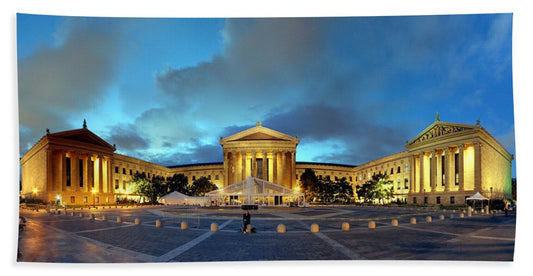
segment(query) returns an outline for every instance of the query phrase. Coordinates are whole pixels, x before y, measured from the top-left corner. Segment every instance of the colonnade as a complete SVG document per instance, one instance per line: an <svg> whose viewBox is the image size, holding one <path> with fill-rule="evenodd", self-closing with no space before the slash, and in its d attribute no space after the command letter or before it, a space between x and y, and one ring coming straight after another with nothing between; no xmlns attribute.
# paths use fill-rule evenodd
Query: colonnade
<svg viewBox="0 0 533 276"><path fill-rule="evenodd" d="M233 150L224 152L224 168L225 182L224 187L244 180L249 176L258 178L284 186L292 189L295 185L296 179L296 165L295 158L296 152L293 150Z"/></svg>
<svg viewBox="0 0 533 276"><path fill-rule="evenodd" d="M99 153L76 151L61 149L47 149L47 177L49 181L50 192L54 192L58 195L73 193L84 193L93 194L93 189L96 196L103 193L113 193L112 180L112 160L110 155ZM63 198L66 203L69 203L69 199ZM75 202L77 204L82 202Z"/></svg>
<svg viewBox="0 0 533 276"><path fill-rule="evenodd" d="M481 144L477 142L449 145L428 149L423 149L419 151L411 150L410 158L411 178L410 194L456 191L481 191Z"/></svg>

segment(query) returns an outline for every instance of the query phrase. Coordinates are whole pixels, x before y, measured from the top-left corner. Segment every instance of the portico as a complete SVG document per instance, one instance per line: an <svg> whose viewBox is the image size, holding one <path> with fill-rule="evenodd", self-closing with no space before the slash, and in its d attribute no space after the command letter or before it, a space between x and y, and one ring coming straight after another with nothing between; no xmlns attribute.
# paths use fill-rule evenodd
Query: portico
<svg viewBox="0 0 533 276"><path fill-rule="evenodd" d="M220 143L223 148L225 177L224 186L239 182L244 180L250 176L272 182L286 187L292 189L296 184L296 147L300 139L263 127L259 121L256 126L225 138L220 138Z"/></svg>

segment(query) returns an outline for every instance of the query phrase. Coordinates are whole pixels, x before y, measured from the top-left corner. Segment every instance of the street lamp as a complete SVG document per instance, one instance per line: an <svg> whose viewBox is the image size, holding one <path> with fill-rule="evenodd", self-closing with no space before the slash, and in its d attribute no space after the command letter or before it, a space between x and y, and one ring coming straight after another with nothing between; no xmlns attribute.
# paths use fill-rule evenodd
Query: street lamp
<svg viewBox="0 0 533 276"><path fill-rule="evenodd" d="M493 187L490 187L490 191L489 204L489 211L493 211L491 210L492 208L491 203L492 195Z"/></svg>

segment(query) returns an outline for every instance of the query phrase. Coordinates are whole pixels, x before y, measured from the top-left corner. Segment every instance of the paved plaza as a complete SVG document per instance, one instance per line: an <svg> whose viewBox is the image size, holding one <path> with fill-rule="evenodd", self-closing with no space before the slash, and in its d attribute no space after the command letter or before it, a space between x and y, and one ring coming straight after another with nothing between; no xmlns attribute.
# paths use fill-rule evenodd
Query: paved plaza
<svg viewBox="0 0 533 276"><path fill-rule="evenodd" d="M508 217L501 213L490 215L479 213L462 217L460 211L405 208L349 207L271 208L261 208L252 212L252 226L256 228L256 233L244 234L239 231L242 225L242 210L229 208L205 208L156 206L150 207L81 209L62 209L58 212L42 210L38 212L25 209L20 209L20 215L26 219L26 226L19 239L20 262L96 263L187 262L290 260L458 260L513 261L515 237L515 213L510 213ZM284 224L286 233L277 233L278 224ZM319 232L310 232L312 224L318 224ZM348 223L350 227L348 231L342 229L342 223ZM211 231L212 223L217 223L218 231ZM182 222L188 223L188 229L182 229ZM371 221L375 221L375 228L368 228ZM398 220L398 226L392 226L392 220ZM160 227L156 227L156 221L162 222ZM117 223L117 216L123 221ZM414 217L416 224L411 223Z"/></svg>

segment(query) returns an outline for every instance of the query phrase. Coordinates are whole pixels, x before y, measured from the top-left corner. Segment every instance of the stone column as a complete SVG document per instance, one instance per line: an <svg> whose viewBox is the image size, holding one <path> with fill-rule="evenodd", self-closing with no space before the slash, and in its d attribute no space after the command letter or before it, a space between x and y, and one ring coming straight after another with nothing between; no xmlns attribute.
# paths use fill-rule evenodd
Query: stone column
<svg viewBox="0 0 533 276"><path fill-rule="evenodd" d="M231 167L229 161L229 152L224 151L223 154L224 157L223 162L223 178L224 178L223 182L223 186L226 187L228 184L229 186L230 173Z"/></svg>
<svg viewBox="0 0 533 276"><path fill-rule="evenodd" d="M268 170L267 172L268 165L267 152L263 150L262 153L263 157L262 166L263 176L262 174L262 179L268 181Z"/></svg>
<svg viewBox="0 0 533 276"><path fill-rule="evenodd" d="M287 185L285 181L286 177L286 151L282 151L282 165L281 170L282 168L281 178L281 182L280 184L284 186L288 186Z"/></svg>
<svg viewBox="0 0 533 276"><path fill-rule="evenodd" d="M273 157L273 177L272 182L276 183L276 184L280 182L278 182L277 163L277 151L273 151L272 153Z"/></svg>
<svg viewBox="0 0 533 276"><path fill-rule="evenodd" d="M242 166L242 171L241 180L242 180L246 179L247 175L246 177L246 151L242 150L241 152Z"/></svg>
<svg viewBox="0 0 533 276"><path fill-rule="evenodd" d="M420 152L419 157L419 183L419 192L421 192L425 189L424 184L424 152Z"/></svg>
<svg viewBox="0 0 533 276"><path fill-rule="evenodd" d="M109 157L106 158L107 170L107 175L106 180L107 192L111 192L114 191L112 186L112 182L111 173L112 169L111 158Z"/></svg>
<svg viewBox="0 0 533 276"><path fill-rule="evenodd" d="M79 160L78 162L79 157L78 152L72 152L71 155L71 186L77 193L79 190Z"/></svg>
<svg viewBox="0 0 533 276"><path fill-rule="evenodd" d="M410 173L409 171L410 179L410 193L415 193L416 191L416 186L414 185L418 184L416 182L415 158L414 155L411 154L409 159Z"/></svg>
<svg viewBox="0 0 533 276"><path fill-rule="evenodd" d="M251 174L253 177L257 177L257 170L256 151L252 151L252 155L251 168Z"/></svg>
<svg viewBox="0 0 533 276"><path fill-rule="evenodd" d="M99 177L98 175L99 181L99 185L97 190L100 194L103 190L103 157L102 155L98 155L98 169Z"/></svg>
<svg viewBox="0 0 533 276"><path fill-rule="evenodd" d="M445 157L445 170L444 175L445 175L444 179L445 183L445 191L450 191L451 180L453 179L451 176L450 172L451 162L451 149L447 147L444 149Z"/></svg>
<svg viewBox="0 0 533 276"><path fill-rule="evenodd" d="M231 154L231 161L229 165L228 172L228 179L232 179L226 184L229 185L238 182L237 175L238 175L237 170L237 153L236 151L232 151ZM228 157L228 163L229 161L229 156ZM228 154L229 155L229 151Z"/></svg>
<svg viewBox="0 0 533 276"><path fill-rule="evenodd" d="M464 145L462 144L458 146L459 152L458 160L459 162L459 191L464 191Z"/></svg>
<svg viewBox="0 0 533 276"><path fill-rule="evenodd" d="M293 189L295 187L296 183L296 167L295 156L296 152L295 151L291 151L291 174L290 178L291 182L291 189Z"/></svg>
<svg viewBox="0 0 533 276"><path fill-rule="evenodd" d="M436 176L437 158L436 159L437 151L435 150L433 150L432 156L432 160L430 163L431 167L430 168L430 191L433 192L436 190L437 182Z"/></svg>
<svg viewBox="0 0 533 276"><path fill-rule="evenodd" d="M481 145L478 141L473 143L474 149L474 186L476 191L480 192L482 191L481 182Z"/></svg>

